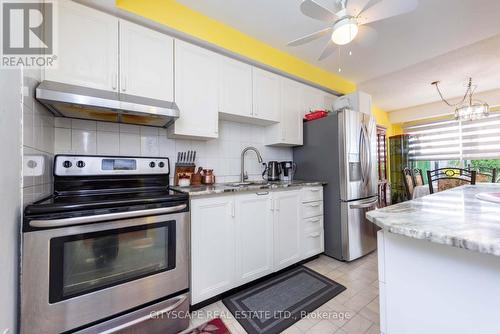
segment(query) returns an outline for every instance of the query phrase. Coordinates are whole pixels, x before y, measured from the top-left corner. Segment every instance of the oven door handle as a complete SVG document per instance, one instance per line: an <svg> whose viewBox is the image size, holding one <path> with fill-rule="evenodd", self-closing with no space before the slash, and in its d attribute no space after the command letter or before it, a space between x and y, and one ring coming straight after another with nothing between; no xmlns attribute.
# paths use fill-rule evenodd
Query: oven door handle
<svg viewBox="0 0 500 334"><path fill-rule="evenodd" d="M110 220L124 219L145 216L150 216L171 213L185 209L188 204L183 204L171 207L170 207L124 212L113 213L89 216L58 219L44 220L34 220L30 221L29 226L37 228L47 228L62 227L83 224L102 222Z"/></svg>
<svg viewBox="0 0 500 334"><path fill-rule="evenodd" d="M140 323L154 319L160 319L168 313L177 308L187 299L187 295L181 295L181 296L174 298L177 299L174 304L167 307L158 311L155 311L153 317L152 313L146 315L138 318L131 321L101 332L101 334L109 334L116 333Z"/></svg>

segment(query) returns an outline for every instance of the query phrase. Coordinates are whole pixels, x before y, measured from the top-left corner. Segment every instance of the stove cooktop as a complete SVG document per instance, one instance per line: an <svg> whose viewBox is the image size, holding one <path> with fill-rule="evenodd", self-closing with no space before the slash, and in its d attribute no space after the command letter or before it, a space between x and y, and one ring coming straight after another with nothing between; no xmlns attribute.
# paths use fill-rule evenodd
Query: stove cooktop
<svg viewBox="0 0 500 334"><path fill-rule="evenodd" d="M108 208L111 209L119 207L136 206L146 206L150 204L166 204L171 203L184 202L188 200L188 195L171 189L163 190L143 191L113 193L99 192L82 194L60 195L55 194L26 207L25 212L26 216L45 214L51 214L61 212L70 212Z"/></svg>

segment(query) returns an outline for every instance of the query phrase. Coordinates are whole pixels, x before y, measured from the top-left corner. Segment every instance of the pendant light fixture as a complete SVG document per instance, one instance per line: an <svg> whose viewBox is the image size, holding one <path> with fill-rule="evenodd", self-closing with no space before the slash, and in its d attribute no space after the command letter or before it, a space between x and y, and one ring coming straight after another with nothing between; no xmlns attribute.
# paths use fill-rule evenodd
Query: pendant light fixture
<svg viewBox="0 0 500 334"><path fill-rule="evenodd" d="M489 116L489 105L485 102L478 100L473 100L473 95L477 86L472 84L472 78L469 78L467 89L461 101L455 104L451 104L449 101L444 98L442 93L439 88L439 81L431 82L436 88L441 100L451 107L455 107L455 119L458 120L464 121L480 119Z"/></svg>

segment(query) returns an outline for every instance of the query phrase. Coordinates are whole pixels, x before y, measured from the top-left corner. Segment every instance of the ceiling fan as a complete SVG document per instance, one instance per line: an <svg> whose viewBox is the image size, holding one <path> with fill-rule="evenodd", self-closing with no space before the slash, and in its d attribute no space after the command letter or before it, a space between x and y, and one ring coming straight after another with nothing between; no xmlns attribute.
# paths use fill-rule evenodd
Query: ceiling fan
<svg viewBox="0 0 500 334"><path fill-rule="evenodd" d="M418 6L418 0L334 0L334 5L333 10L327 9L313 0L305 0L300 4L300 9L303 14L314 19L329 22L330 26L321 30L292 41L287 44L289 46L296 46L304 44L330 34L330 38L323 50L318 60L322 60L326 58L334 52L338 45L346 45L356 38L356 42L363 46L370 45L377 38L377 32L371 27L365 25L412 11Z"/></svg>

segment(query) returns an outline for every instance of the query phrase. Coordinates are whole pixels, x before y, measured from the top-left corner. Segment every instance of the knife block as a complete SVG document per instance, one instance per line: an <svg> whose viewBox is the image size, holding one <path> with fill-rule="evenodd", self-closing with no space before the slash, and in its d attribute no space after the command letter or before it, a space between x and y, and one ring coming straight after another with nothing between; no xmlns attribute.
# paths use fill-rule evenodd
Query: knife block
<svg viewBox="0 0 500 334"><path fill-rule="evenodd" d="M178 186L179 179L179 175L183 174L187 174L191 177L195 172L195 164L185 163L176 163L175 165L174 182L174 186Z"/></svg>

